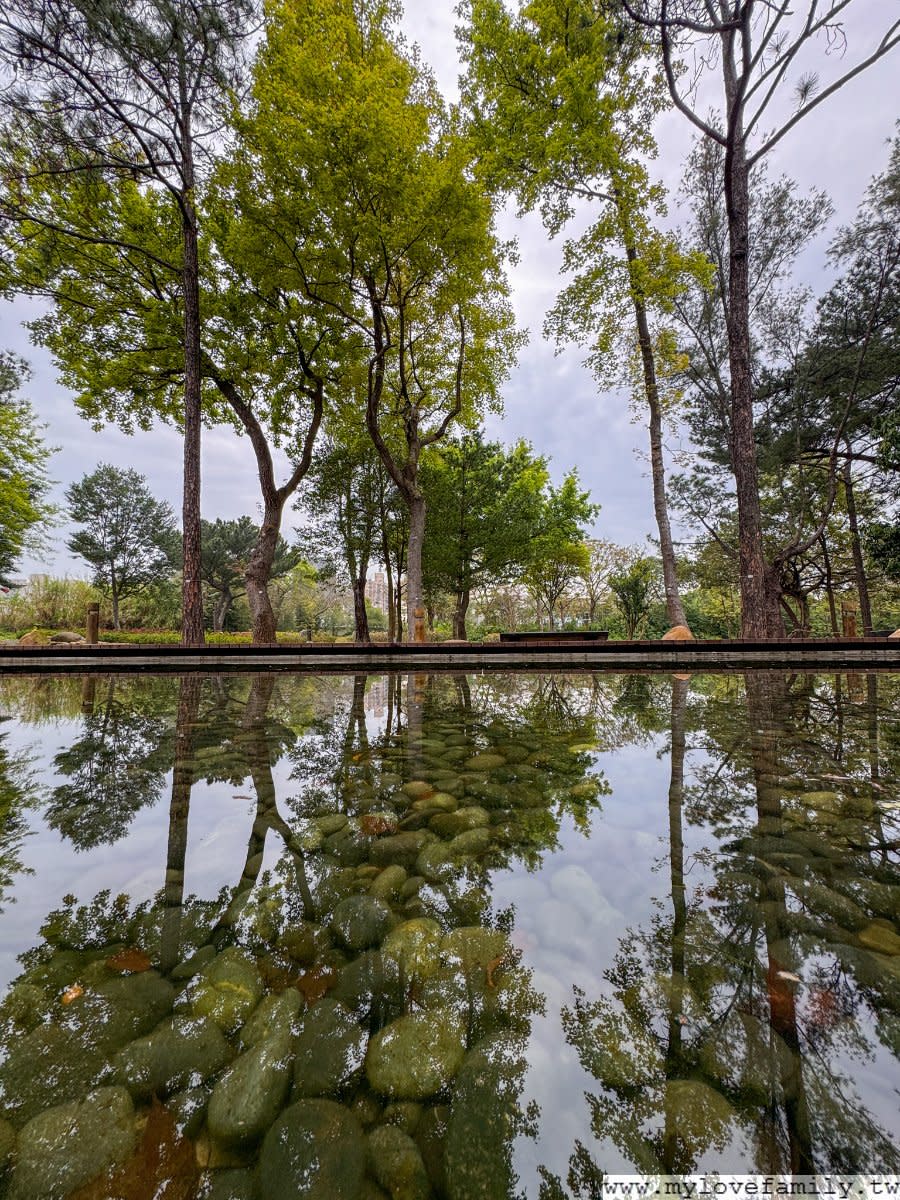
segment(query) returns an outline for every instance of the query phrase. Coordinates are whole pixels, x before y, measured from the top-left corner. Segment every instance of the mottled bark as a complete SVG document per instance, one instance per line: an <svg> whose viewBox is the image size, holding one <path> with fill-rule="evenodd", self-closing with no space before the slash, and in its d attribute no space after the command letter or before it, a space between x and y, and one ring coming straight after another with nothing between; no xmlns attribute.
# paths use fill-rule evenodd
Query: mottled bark
<svg viewBox="0 0 900 1200"><path fill-rule="evenodd" d="M456 594L453 616L453 637L464 641L467 637L466 620L470 599L470 592L466 590L460 590Z"/></svg>
<svg viewBox="0 0 900 1200"><path fill-rule="evenodd" d="M851 462L849 458L844 463L844 486L851 542L852 559L854 568L854 575L864 636L871 636L873 628L870 599L859 529L854 487L852 477Z"/></svg>
<svg viewBox="0 0 900 1200"><path fill-rule="evenodd" d="M749 177L746 148L740 116L741 97L733 58L736 35L733 30L723 37L723 65L730 126L724 166L724 185L729 238L729 278L727 325L731 382L731 454L738 510L741 611L741 636L753 640L782 637L785 632L780 609L780 584L777 574L765 558L759 493L758 470L754 432L749 293Z"/></svg>

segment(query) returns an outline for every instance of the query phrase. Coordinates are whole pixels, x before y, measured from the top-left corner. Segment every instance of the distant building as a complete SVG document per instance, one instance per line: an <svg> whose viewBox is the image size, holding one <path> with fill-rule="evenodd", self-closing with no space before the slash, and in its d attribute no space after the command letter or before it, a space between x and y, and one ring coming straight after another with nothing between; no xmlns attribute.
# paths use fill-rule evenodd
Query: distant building
<svg viewBox="0 0 900 1200"><path fill-rule="evenodd" d="M365 598L375 607L386 613L388 612L388 595L386 575L382 572L377 572L372 579L367 579L365 587Z"/></svg>

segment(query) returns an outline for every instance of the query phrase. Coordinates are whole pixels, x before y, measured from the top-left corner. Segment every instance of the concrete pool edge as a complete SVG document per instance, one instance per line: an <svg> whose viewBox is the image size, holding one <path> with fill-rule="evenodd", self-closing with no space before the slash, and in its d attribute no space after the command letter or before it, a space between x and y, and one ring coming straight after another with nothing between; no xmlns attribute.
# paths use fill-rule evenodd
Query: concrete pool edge
<svg viewBox="0 0 900 1200"><path fill-rule="evenodd" d="M0 647L0 673L147 671L190 671L273 670L299 672L357 672L510 669L695 670L746 669L823 669L854 670L880 668L900 670L900 639L875 638L792 641L594 642L459 643L391 644L316 643L293 645L211 647L95 645Z"/></svg>

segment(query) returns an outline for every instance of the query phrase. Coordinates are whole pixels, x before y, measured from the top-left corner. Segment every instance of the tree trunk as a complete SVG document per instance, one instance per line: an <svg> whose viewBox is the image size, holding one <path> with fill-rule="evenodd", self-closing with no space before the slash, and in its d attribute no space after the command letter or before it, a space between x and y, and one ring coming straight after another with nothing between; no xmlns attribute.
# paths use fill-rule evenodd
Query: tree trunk
<svg viewBox="0 0 900 1200"><path fill-rule="evenodd" d="M160 942L160 967L166 974L180 961L185 869L188 831L189 806L195 771L194 750L202 681L198 675L184 676L180 680L170 804L163 915Z"/></svg>
<svg viewBox="0 0 900 1200"><path fill-rule="evenodd" d="M408 501L410 526L407 555L407 587L406 602L407 624L407 640L412 641L415 635L415 622L416 610L423 607L422 551L425 525L425 499L416 491L409 494Z"/></svg>
<svg viewBox="0 0 900 1200"><path fill-rule="evenodd" d="M470 602L470 594L468 590L459 590L456 594L456 602L453 617L453 637L457 639L466 640L467 636L466 621L467 610Z"/></svg>
<svg viewBox="0 0 900 1200"><path fill-rule="evenodd" d="M181 145L183 178L183 192L181 198L182 230L182 273L184 312L184 423L182 537L182 641L184 645L199 646L205 644L201 579L201 326L197 216L194 195L195 182L191 128L191 110L183 61L180 70Z"/></svg>
<svg viewBox="0 0 900 1200"><path fill-rule="evenodd" d="M635 290L637 282L631 268L637 262L637 253L626 232L626 251L631 277L632 297L641 355L645 394L649 410L650 455L654 511L659 534L667 614L670 625L687 625L677 580L675 554L668 511L665 483L665 471L662 442L662 418L654 353L644 300Z"/></svg>
<svg viewBox="0 0 900 1200"><path fill-rule="evenodd" d="M864 636L871 636L873 628L869 593L859 530L854 488L852 479L851 462L849 458L844 463L844 485L851 540L851 546L854 572Z"/></svg>
<svg viewBox="0 0 900 1200"><path fill-rule="evenodd" d="M215 632L224 632L226 620L233 601L233 596L229 589L225 589L219 595L214 604L213 615L213 627Z"/></svg>
<svg viewBox="0 0 900 1200"><path fill-rule="evenodd" d="M114 578L111 585L111 608L113 625L113 629L118 631L120 629L119 600L117 587Z"/></svg>
<svg viewBox="0 0 900 1200"><path fill-rule="evenodd" d="M369 643L371 639L369 631L365 600L365 590L367 565L360 564L360 571L352 580L354 608L355 641L359 643Z"/></svg>
<svg viewBox="0 0 900 1200"><path fill-rule="evenodd" d="M825 585L832 635L837 638L839 630L833 583L833 574L831 560L825 535L823 533L820 538L825 574Z"/></svg>
<svg viewBox="0 0 900 1200"><path fill-rule="evenodd" d="M276 642L276 622L268 591L268 584L277 546L282 512L280 504L269 502L265 504L263 520L257 539L249 558L245 573L247 596L252 622L252 639L254 645L272 644Z"/></svg>
<svg viewBox="0 0 900 1200"><path fill-rule="evenodd" d="M731 381L731 457L735 480L738 518L741 609L741 637L755 640L782 637L785 632L779 604L780 588L777 574L766 561L763 543L754 425L749 304L749 183L744 134L740 118L741 103L732 57L734 34L729 34L723 47L723 60L730 127L725 157L724 184L729 240L729 285L726 309Z"/></svg>

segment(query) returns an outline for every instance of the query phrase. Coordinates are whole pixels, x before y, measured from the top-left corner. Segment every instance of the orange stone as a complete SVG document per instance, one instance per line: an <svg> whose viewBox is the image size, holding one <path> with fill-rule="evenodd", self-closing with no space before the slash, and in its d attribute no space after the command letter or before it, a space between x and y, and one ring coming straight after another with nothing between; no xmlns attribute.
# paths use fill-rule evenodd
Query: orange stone
<svg viewBox="0 0 900 1200"><path fill-rule="evenodd" d="M672 627L664 634L661 640L668 641L681 641L694 640L694 637L688 626L679 624Z"/></svg>

